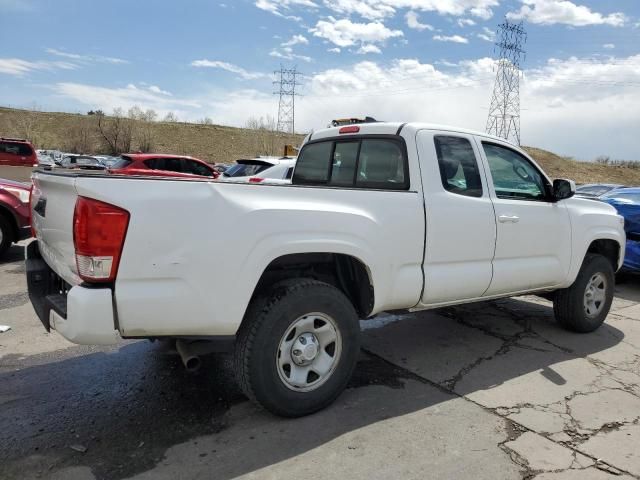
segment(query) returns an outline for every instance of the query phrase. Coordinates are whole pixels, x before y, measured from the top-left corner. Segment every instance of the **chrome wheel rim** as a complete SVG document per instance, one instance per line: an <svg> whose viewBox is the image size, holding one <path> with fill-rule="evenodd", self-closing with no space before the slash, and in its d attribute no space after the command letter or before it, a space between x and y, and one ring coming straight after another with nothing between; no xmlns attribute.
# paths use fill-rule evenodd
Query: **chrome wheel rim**
<svg viewBox="0 0 640 480"><path fill-rule="evenodd" d="M591 278L587 284L584 295L584 310L587 315L591 317L597 316L603 309L606 302L606 297L607 281L605 276L600 273L596 273Z"/></svg>
<svg viewBox="0 0 640 480"><path fill-rule="evenodd" d="M307 392L317 389L331 377L340 359L342 344L340 332L334 319L323 313L313 312L297 318L289 327L281 338L276 355L276 366L280 379L286 387L294 391Z"/></svg>

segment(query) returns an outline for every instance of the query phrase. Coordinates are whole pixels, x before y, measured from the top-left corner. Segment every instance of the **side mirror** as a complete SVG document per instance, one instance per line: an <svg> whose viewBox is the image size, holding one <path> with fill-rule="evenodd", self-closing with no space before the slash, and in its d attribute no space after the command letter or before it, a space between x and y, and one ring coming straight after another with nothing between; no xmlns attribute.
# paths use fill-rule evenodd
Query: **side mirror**
<svg viewBox="0 0 640 480"><path fill-rule="evenodd" d="M571 180L563 179L556 179L553 183L553 197L555 201L558 201L570 198L574 196L576 192L575 182Z"/></svg>

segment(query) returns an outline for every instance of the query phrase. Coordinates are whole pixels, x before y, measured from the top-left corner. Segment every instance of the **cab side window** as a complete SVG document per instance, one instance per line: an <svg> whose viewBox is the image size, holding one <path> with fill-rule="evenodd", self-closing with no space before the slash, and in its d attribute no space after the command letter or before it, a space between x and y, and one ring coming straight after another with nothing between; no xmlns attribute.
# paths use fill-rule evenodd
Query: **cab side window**
<svg viewBox="0 0 640 480"><path fill-rule="evenodd" d="M536 169L530 161L520 154L504 146L483 142L482 144L487 158L497 198L505 199L543 201L547 199L547 190L546 181L542 174Z"/></svg>
<svg viewBox="0 0 640 480"><path fill-rule="evenodd" d="M482 183L477 160L472 146L469 140L465 138L452 136L436 136L434 139L442 184L446 191L460 195L472 197L481 197L483 194Z"/></svg>

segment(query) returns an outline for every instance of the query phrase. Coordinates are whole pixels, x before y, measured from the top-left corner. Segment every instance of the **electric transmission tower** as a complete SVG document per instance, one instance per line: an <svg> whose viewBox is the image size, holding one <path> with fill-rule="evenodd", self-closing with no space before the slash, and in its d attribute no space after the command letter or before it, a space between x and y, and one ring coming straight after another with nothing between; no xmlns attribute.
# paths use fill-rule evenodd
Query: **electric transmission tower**
<svg viewBox="0 0 640 480"><path fill-rule="evenodd" d="M273 95L279 95L278 118L276 130L282 132L294 134L295 129L295 97L299 95L296 91L296 87L301 85L298 78L302 74L296 70L297 66L292 69L286 69L281 66L280 69L274 72L276 79L273 83L280 88Z"/></svg>
<svg viewBox="0 0 640 480"><path fill-rule="evenodd" d="M526 41L526 33L523 26L523 22L516 24L505 20L503 24L499 25L498 40L495 44L499 50L495 83L486 128L486 132L520 145L520 76L521 72L520 67L525 54L523 46Z"/></svg>

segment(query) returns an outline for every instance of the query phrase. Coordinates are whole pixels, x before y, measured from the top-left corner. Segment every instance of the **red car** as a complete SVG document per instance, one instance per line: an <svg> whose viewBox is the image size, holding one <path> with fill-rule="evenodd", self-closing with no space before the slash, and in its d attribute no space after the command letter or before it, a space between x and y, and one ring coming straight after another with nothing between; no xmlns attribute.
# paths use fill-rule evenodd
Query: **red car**
<svg viewBox="0 0 640 480"><path fill-rule="evenodd" d="M38 164L38 161L36 153L32 145L29 141L20 139L4 138L0 137L0 166L23 166L32 167Z"/></svg>
<svg viewBox="0 0 640 480"><path fill-rule="evenodd" d="M30 186L26 184L3 179L0 179L0 257L4 254L11 244L21 240L27 238L31 235L30 228L30 210L29 206L30 196Z"/></svg>
<svg viewBox="0 0 640 480"><path fill-rule="evenodd" d="M109 172L114 174L163 176L180 177L191 177L200 176L211 177L215 179L220 175L212 166L201 160L186 156L162 154L123 154L118 161L109 167Z"/></svg>

